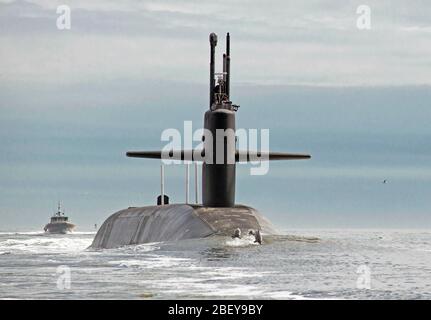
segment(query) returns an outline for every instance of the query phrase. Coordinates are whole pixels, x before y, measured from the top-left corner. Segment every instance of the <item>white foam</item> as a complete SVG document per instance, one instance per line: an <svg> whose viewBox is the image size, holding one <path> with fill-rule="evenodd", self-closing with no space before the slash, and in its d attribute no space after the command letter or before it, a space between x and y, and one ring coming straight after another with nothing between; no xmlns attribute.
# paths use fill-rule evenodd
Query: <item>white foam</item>
<svg viewBox="0 0 431 320"><path fill-rule="evenodd" d="M144 257L141 259L132 259L122 260L110 261L109 264L113 265L117 265L121 267L138 267L147 269L160 268L166 268L175 266L179 266L185 262L192 260L190 259L181 258L177 258L162 256L158 256L154 255L152 256Z"/></svg>
<svg viewBox="0 0 431 320"><path fill-rule="evenodd" d="M65 253L81 251L86 249L91 243L92 239L82 238L60 237L47 237L42 236L40 237L34 237L23 239L7 239L3 241L0 241L0 251L4 251L14 253Z"/></svg>
<svg viewBox="0 0 431 320"><path fill-rule="evenodd" d="M15 232L11 231L7 231L9 232L0 232L0 235L40 235L46 233L43 231L17 231Z"/></svg>
<svg viewBox="0 0 431 320"><path fill-rule="evenodd" d="M295 294L289 291L276 291L272 292L266 292L262 294L262 298L280 299L285 300L283 299L300 300L313 300L303 296Z"/></svg>
<svg viewBox="0 0 431 320"><path fill-rule="evenodd" d="M250 236L245 236L247 237L239 238L234 238L225 242L226 246L237 247L243 247L259 245L258 243L255 243L255 241L254 237Z"/></svg>

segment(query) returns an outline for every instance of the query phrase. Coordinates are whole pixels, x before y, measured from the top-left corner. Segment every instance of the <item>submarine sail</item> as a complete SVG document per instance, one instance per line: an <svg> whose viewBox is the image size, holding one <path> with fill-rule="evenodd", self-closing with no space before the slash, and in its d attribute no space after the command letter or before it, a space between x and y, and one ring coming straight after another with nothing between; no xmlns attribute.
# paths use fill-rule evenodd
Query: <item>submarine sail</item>
<svg viewBox="0 0 431 320"><path fill-rule="evenodd" d="M214 32L209 35L210 50L209 108L204 115L204 128L215 139L208 139L203 135L204 150L184 150L165 153L161 151L130 151L125 154L129 157L155 159L170 159L202 162L202 205L180 204L164 204L142 207L133 207L119 211L108 218L97 232L91 247L96 248L110 248L143 243L207 237L215 234L230 236L238 229L245 234L250 230L255 230L265 234L277 234L275 227L255 209L235 203L235 195L236 163L245 161L268 160L294 160L309 159L311 155L279 152L250 152L246 150L236 150L235 139L235 116L239 106L232 103L230 99L230 86L231 82L230 73L230 34L226 35L226 51L223 55L223 71L220 75L215 73L215 51L217 44L217 36Z"/></svg>

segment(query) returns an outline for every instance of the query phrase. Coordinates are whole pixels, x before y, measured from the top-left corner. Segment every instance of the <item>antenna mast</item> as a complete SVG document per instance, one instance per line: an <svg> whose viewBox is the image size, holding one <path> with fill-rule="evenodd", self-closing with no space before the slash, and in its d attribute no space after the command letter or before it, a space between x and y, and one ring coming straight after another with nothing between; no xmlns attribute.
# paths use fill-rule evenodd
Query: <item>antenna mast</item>
<svg viewBox="0 0 431 320"><path fill-rule="evenodd" d="M229 33L227 33L226 40L226 84L225 82L226 88L226 94L228 98L229 101L230 99L230 37Z"/></svg>
<svg viewBox="0 0 431 320"><path fill-rule="evenodd" d="M209 104L210 102L210 109L214 102L214 98L215 78L215 48L217 44L217 36L215 33L211 33L209 37L211 54L210 55L210 99Z"/></svg>

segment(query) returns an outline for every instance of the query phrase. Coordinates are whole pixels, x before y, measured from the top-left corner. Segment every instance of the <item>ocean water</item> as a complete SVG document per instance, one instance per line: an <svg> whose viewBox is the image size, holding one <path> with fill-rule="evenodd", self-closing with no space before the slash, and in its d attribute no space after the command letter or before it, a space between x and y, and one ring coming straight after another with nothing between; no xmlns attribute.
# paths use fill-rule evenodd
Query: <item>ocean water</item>
<svg viewBox="0 0 431 320"><path fill-rule="evenodd" d="M251 239L234 239L223 237L181 241L173 243L155 243L104 250L88 250L94 236L93 232L78 232L66 235L47 235L40 232L0 232L0 299L204 299L208 298L225 299L431 299L431 231L391 230L301 230L285 230L286 236L264 237L264 245L255 245Z"/></svg>

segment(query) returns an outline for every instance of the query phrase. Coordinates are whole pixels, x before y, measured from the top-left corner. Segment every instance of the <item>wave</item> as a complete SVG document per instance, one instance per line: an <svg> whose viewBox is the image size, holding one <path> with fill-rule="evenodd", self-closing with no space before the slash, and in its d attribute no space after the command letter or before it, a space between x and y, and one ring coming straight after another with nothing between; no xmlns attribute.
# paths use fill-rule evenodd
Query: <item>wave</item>
<svg viewBox="0 0 431 320"><path fill-rule="evenodd" d="M225 243L226 246L237 247L257 246L260 244L256 243L255 242L255 238L252 236L245 236L247 237L239 238L235 238L227 240Z"/></svg>
<svg viewBox="0 0 431 320"><path fill-rule="evenodd" d="M16 232L10 231L6 231L4 232L0 232L0 235L40 235L46 233L43 231L14 231Z"/></svg>
<svg viewBox="0 0 431 320"><path fill-rule="evenodd" d="M150 269L157 268L157 269L161 268L165 268L177 266L180 266L190 261L192 259L170 257L162 256L152 255L139 260L135 259L120 260L114 261L110 261L109 264L114 265L119 267L130 268L141 268Z"/></svg>
<svg viewBox="0 0 431 320"><path fill-rule="evenodd" d="M92 239L90 238L55 237L30 237L32 238L18 239L6 239L0 242L0 252L19 253L67 253L81 251L85 250L91 243Z"/></svg>
<svg viewBox="0 0 431 320"><path fill-rule="evenodd" d="M0 232L0 236L3 235L39 235L50 234L43 231L2 231L4 232ZM66 234L75 235L95 235L96 233L96 231L73 231L69 233Z"/></svg>

